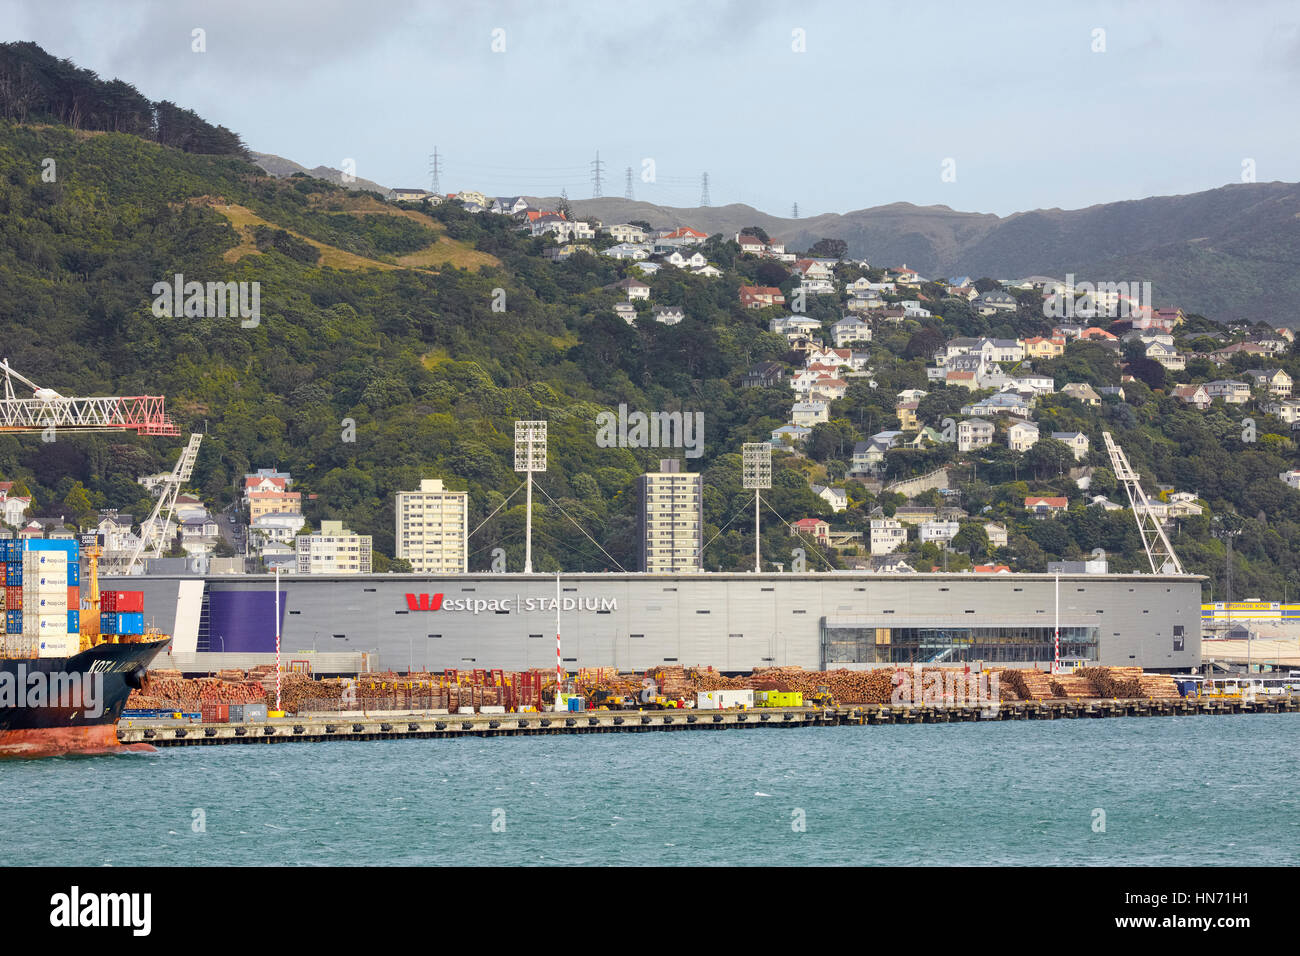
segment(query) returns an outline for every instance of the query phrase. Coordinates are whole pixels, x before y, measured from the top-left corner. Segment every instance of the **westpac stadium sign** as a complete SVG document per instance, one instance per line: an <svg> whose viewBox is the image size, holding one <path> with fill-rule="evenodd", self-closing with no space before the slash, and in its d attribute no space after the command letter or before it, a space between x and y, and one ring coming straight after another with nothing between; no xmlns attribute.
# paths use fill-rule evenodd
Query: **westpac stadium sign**
<svg viewBox="0 0 1300 956"><path fill-rule="evenodd" d="M405 595L408 611L454 611L475 614L489 612L534 612L581 611L610 612L617 611L617 598L542 597L538 598L526 598L519 596L501 599L469 598L445 598L444 594L418 594L409 593Z"/></svg>

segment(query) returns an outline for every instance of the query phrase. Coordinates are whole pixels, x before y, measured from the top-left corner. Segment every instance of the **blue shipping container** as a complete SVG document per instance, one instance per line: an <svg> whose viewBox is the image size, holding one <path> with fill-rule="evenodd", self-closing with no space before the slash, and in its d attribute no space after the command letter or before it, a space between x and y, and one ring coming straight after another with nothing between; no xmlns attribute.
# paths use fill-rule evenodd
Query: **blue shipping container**
<svg viewBox="0 0 1300 956"><path fill-rule="evenodd" d="M70 610L67 614L67 632L75 634L80 632L80 614L79 610Z"/></svg>
<svg viewBox="0 0 1300 956"><path fill-rule="evenodd" d="M79 545L75 539L31 539L26 542L28 551L57 551L67 554L70 562L79 559Z"/></svg>
<svg viewBox="0 0 1300 956"><path fill-rule="evenodd" d="M6 633L11 634L18 634L22 633L23 615L22 609L16 610L8 610L5 615L6 625Z"/></svg>
<svg viewBox="0 0 1300 956"><path fill-rule="evenodd" d="M120 635L143 634L143 612L125 613L102 612L101 617L101 633Z"/></svg>
<svg viewBox="0 0 1300 956"><path fill-rule="evenodd" d="M6 564L5 582L7 586L17 586L23 584L22 564L11 561Z"/></svg>
<svg viewBox="0 0 1300 956"><path fill-rule="evenodd" d="M80 586L80 566L79 562L71 563L68 566L67 582L69 587L75 587Z"/></svg>

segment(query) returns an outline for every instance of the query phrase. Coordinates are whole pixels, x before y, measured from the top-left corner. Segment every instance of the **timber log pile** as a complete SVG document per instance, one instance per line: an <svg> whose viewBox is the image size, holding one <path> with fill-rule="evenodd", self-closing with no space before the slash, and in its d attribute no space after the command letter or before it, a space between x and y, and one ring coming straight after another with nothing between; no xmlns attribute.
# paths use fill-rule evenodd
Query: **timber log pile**
<svg viewBox="0 0 1300 956"><path fill-rule="evenodd" d="M1095 667L1083 669L1080 674L1088 679L1097 691L1097 696L1107 698L1140 698L1144 696L1140 680L1143 670L1139 667Z"/></svg>
<svg viewBox="0 0 1300 956"><path fill-rule="evenodd" d="M1174 679L1170 674L1143 674L1138 678L1143 696L1149 699L1158 700L1176 700L1181 698Z"/></svg>
<svg viewBox="0 0 1300 956"><path fill-rule="evenodd" d="M1076 674L1059 674L1051 677L1050 684L1054 696L1058 698L1075 699L1096 698L1098 695L1091 681L1086 677Z"/></svg>
<svg viewBox="0 0 1300 956"><path fill-rule="evenodd" d="M1014 689L1021 700L1030 700L1037 701L1053 699L1056 695L1051 685L1051 678L1049 674L1032 669L1006 668L999 673L1001 683Z"/></svg>
<svg viewBox="0 0 1300 956"><path fill-rule="evenodd" d="M184 679L176 670L157 670L148 672L143 687L132 691L126 703L126 709L152 709L161 710L174 709L190 712L199 710L203 703L246 703L263 702L265 693L260 683L243 679L242 672L237 672L239 679L231 680L215 677Z"/></svg>

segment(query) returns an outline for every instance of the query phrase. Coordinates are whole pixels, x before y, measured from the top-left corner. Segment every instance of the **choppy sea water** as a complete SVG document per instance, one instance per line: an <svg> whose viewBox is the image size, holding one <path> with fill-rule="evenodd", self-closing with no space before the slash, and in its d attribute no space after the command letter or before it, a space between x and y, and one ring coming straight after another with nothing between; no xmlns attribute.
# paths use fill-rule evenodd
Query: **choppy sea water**
<svg viewBox="0 0 1300 956"><path fill-rule="evenodd" d="M1287 865L1300 857L1300 715L1254 715L688 732L167 748L152 754L0 763L0 864L193 865L505 864L510 865L980 864Z"/></svg>

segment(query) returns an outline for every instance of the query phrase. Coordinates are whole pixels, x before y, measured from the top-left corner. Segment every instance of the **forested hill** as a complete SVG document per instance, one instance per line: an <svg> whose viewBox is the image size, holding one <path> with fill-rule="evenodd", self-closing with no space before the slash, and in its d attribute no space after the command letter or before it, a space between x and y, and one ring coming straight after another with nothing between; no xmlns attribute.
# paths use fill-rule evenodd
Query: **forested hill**
<svg viewBox="0 0 1300 956"><path fill-rule="evenodd" d="M513 421L545 418L550 424L549 470L537 480L534 562L540 570L636 567L636 475L681 450L605 448L597 444L596 414L624 403L632 410L700 412L705 417L703 454L684 465L705 475L705 568L744 570L752 559L752 495L741 488L739 449L789 421L790 388L741 388L741 377L757 361L790 362L785 338L767 331L773 310L744 310L736 295L741 284L794 284L776 262L740 256L736 243L717 235L699 247L723 275L712 279L669 267L647 280L652 295L631 327L612 311L626 295L606 287L630 274L627 262L581 252L560 263L545 258L550 238L530 238L511 217L468 213L452 202L421 212L300 175L277 180L239 157L190 153L130 134L4 123L0 125L0 342L14 369L66 395L163 394L182 429L206 432L193 483L212 507L233 501L239 476L261 466L293 472L312 524L332 518L373 537L380 555L393 555L393 493L435 476L471 494L471 568L487 569L493 548L504 547L510 569L522 566L523 511L518 477L512 470ZM1295 569L1300 497L1276 477L1300 462L1286 426L1239 406L1195 412L1171 397L1168 381L1146 369L1146 382L1125 384L1127 398L1093 408L1056 395L1044 398L1038 417L1049 429L1087 433L1093 449L1085 464L1106 465L1101 430L1113 431L1147 481L1199 493L1208 513L1181 521L1174 543L1190 570L1222 577L1224 547L1211 533L1214 516L1241 515L1236 570L1238 593L1278 594ZM953 415L970 394L928 384L924 368L935 347L955 335L1027 336L1051 332L1039 299L1025 292L1017 312L988 318L926 286L935 318L878 327L871 349L871 380L855 379L803 456L778 452L769 506L786 521L823 516L838 528L865 531L873 508L892 514L903 498L840 480L855 441L896 426L895 397L902 388L933 389L920 410L927 425ZM1068 473L997 445L967 456L950 444L888 453L889 480L950 465L967 512L1007 524L1011 543L988 557L1026 571L1105 548L1116 570L1140 569L1145 561L1130 514L1090 508ZM34 495L38 513L88 522L102 506L146 516L151 502L135 478L172 466L181 440L62 435L51 445L32 438L0 437L0 479ZM166 318L153 315L154 286L180 274L188 281L260 283L261 321L246 329L237 318ZM1064 356L1035 369L1064 382L1117 383L1115 355L1091 343L1074 343ZM764 554L780 562L803 546L814 569L839 560L790 536L781 520L764 509ZM1068 495L1071 512L1056 521L1035 521L1020 507L1025 494ZM851 507L838 514L810 491L809 483L844 485ZM807 313L827 328L842 315L838 296L814 296ZM686 319L671 327L651 320L649 305L682 305ZM907 559L926 569L938 551L912 543ZM1244 414L1258 418L1258 441L1242 443ZM1194 317L1182 334L1203 335L1219 327ZM1300 378L1300 359L1290 354L1274 359ZM841 284L863 274L847 264L835 272ZM45 158L57 160L54 182L41 175Z"/></svg>
<svg viewBox="0 0 1300 956"><path fill-rule="evenodd" d="M192 111L169 101L151 102L132 85L120 79L102 80L91 70L78 67L69 60L54 57L33 42L0 43L0 115L7 120L22 123L54 122L85 131L129 133L189 152L248 157L240 137L228 129L208 123Z"/></svg>

